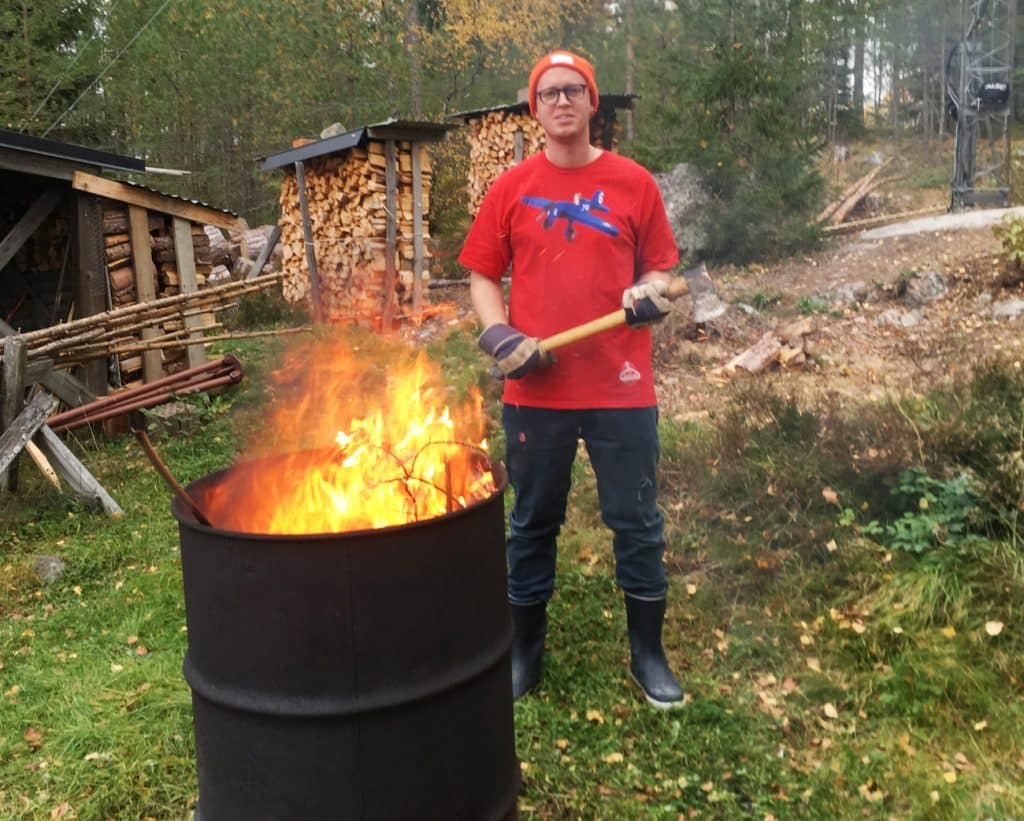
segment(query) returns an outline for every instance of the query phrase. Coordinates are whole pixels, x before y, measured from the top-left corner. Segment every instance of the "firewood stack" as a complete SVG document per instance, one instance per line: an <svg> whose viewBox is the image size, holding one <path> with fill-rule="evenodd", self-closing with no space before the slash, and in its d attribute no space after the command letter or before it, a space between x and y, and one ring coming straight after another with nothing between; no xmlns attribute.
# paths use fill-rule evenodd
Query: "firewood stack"
<svg viewBox="0 0 1024 821"><path fill-rule="evenodd" d="M522 150L521 159L537 153L544 148L545 136L540 124L528 113L504 110L489 112L469 120L470 168L467 186L469 197L469 210L472 215L476 213L488 188L495 179L517 161L516 154L517 140L521 140ZM517 132L523 136L517 138Z"/></svg>
<svg viewBox="0 0 1024 821"><path fill-rule="evenodd" d="M110 285L111 307L116 309L137 302L137 296L127 209L108 201L109 208L104 208L102 226L107 268ZM178 295L181 291L170 221L168 217L160 213L149 212L150 249L157 273L156 298ZM201 225L193 224L191 230L198 288L203 289L213 266L211 261L211 240ZM119 363L123 385L130 387L142 383L142 355L136 353L119 355ZM184 348L162 348L163 369L165 373L172 374L187 367ZM165 321L160 327L162 334L181 332L184 326L179 319Z"/></svg>
<svg viewBox="0 0 1024 821"><path fill-rule="evenodd" d="M363 146L357 146L338 154L311 159L304 164L304 174L324 319L333 322L352 322L370 327L383 313L385 289L388 223L385 142L371 139ZM305 250L302 221L295 171L286 174L280 193L283 296L291 303L311 301L311 285ZM413 142L397 141L396 257L395 262L397 296L400 301L411 301L413 290L415 249L412 160ZM430 206L431 168L428 153L422 145L414 144L420 155L424 244L430 241L426 218ZM423 280L428 279L428 266L424 265ZM424 247L424 259L432 255Z"/></svg>
<svg viewBox="0 0 1024 821"><path fill-rule="evenodd" d="M492 111L469 119L470 169L467 185L470 214L476 213L489 186L501 173L517 162L541 151L545 144L545 135L539 123L526 111L506 109ZM599 109L590 122L590 140L593 145L615 150L622 126L614 115L614 110Z"/></svg>

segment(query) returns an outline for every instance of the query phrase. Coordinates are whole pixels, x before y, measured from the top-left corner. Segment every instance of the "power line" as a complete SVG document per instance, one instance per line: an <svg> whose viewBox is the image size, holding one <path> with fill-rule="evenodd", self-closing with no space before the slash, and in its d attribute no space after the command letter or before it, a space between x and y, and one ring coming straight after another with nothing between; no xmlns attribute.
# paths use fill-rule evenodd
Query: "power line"
<svg viewBox="0 0 1024 821"><path fill-rule="evenodd" d="M73 110L85 95L110 69L117 61L149 26L164 10L172 0L165 0L159 8L133 36L128 42L96 77L78 96L64 112L60 114L41 136L44 137L66 116Z"/></svg>
<svg viewBox="0 0 1024 821"><path fill-rule="evenodd" d="M22 126L18 131L22 133L41 111L52 96L68 76L83 54L97 37L99 33L99 29L97 26L88 41L83 47L78 50L74 59L61 76L57 80L37 108L27 119L22 121ZM120 0L116 0L108 12L108 17L113 14Z"/></svg>

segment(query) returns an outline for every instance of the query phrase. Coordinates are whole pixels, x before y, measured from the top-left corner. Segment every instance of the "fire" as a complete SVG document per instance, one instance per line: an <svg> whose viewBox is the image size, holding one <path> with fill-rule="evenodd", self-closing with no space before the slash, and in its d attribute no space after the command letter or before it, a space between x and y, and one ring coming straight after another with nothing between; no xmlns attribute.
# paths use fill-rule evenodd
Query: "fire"
<svg viewBox="0 0 1024 821"><path fill-rule="evenodd" d="M271 407L247 453L201 501L207 517L218 528L267 534L315 534L381 528L443 515L488 497L497 490L488 459L482 398L476 390L453 411L446 400L453 393L443 382L440 367L423 353L376 339L357 345L352 331L333 329L331 335L296 347L286 354L282 367L271 375Z"/></svg>

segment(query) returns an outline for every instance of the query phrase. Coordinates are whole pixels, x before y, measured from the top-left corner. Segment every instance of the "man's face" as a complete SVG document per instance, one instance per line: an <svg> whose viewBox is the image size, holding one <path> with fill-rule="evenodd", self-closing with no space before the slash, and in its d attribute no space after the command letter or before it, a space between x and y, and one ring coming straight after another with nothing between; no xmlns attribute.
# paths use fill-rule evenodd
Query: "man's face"
<svg viewBox="0 0 1024 821"><path fill-rule="evenodd" d="M537 83L536 118L550 138L565 140L577 137L584 131L589 141L589 122L595 110L584 77L573 69L562 67L555 67L544 72ZM554 89L562 89L555 100L547 102L542 99L543 95L552 93ZM567 98L574 93L572 89L580 86L584 87L582 92L574 101Z"/></svg>

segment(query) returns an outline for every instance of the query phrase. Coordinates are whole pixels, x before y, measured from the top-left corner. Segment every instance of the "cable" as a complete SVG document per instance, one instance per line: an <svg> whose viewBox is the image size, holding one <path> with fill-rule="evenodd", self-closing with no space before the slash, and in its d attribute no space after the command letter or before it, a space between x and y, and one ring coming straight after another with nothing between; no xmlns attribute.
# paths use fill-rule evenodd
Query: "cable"
<svg viewBox="0 0 1024 821"><path fill-rule="evenodd" d="M107 65L81 93L63 113L59 115L49 127L42 133L41 137L45 137L59 122L73 110L85 95L107 72L149 26L164 10L172 0L165 0L157 10L114 57Z"/></svg>
<svg viewBox="0 0 1024 821"><path fill-rule="evenodd" d="M19 133L24 133L25 129L35 118L45 106L48 101L64 81L84 53L96 38L99 33L99 27L95 27L94 33L83 47L79 49L74 59L64 72L58 79L34 112L26 119L22 121L22 125L19 129ZM108 17L112 15L120 0L116 0L107 13Z"/></svg>

